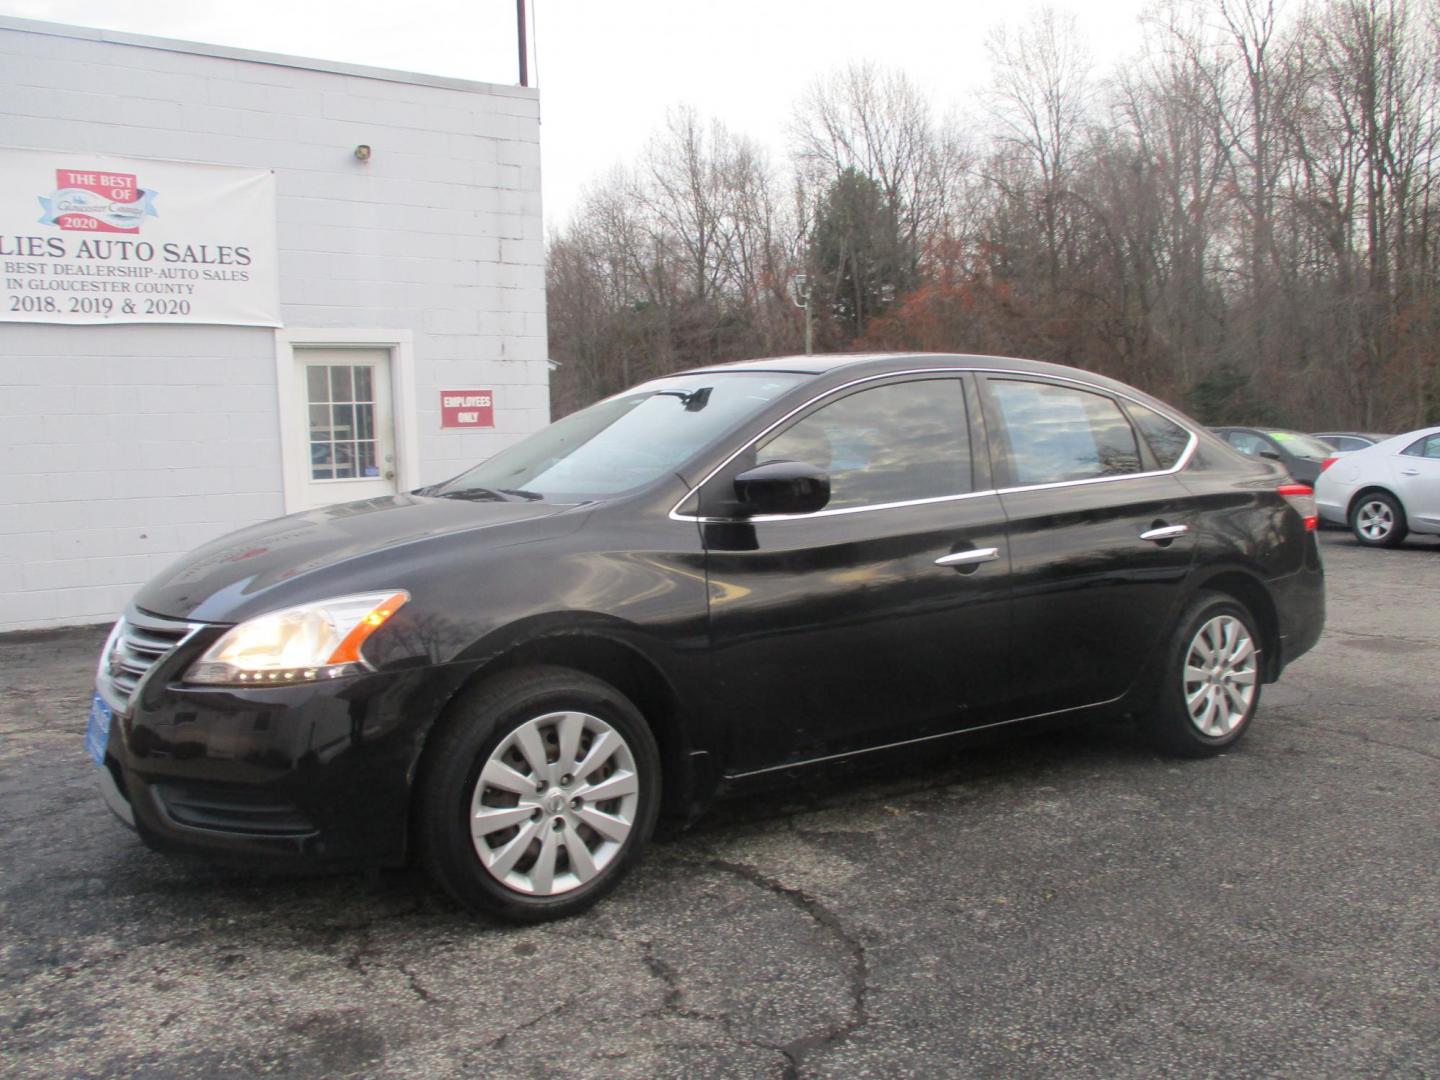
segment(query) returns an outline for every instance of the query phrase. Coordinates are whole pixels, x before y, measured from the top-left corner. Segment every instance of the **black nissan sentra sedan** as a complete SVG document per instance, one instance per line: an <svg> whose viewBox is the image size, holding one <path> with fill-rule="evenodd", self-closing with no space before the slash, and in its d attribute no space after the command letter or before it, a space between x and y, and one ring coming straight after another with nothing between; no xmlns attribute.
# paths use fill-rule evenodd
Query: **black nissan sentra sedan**
<svg viewBox="0 0 1440 1080"><path fill-rule="evenodd" d="M1104 377L1050 364L970 355L790 357L707 368L648 382L565 418L457 478L416 492L296 514L235 533L186 556L141 589L103 650L87 738L107 801L151 846L228 857L391 865L414 855L467 908L528 920L575 913L609 891L638 855L660 816L688 817L716 796L798 777L823 764L1115 714L1132 714L1168 752L1199 757L1231 748L1252 724L1262 687L1317 641L1325 614L1313 495L1271 461L1246 457L1163 403Z"/></svg>

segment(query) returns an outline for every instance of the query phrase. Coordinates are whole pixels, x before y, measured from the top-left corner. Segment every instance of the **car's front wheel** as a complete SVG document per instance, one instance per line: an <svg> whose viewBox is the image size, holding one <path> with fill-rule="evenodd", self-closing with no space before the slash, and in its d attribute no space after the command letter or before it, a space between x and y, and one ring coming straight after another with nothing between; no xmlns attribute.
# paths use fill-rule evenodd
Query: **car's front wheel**
<svg viewBox="0 0 1440 1080"><path fill-rule="evenodd" d="M1261 639L1249 610L1227 594L1209 592L1200 594L1184 612L1170 646L1161 685L1150 716L1151 733L1163 749L1182 756L1201 757L1216 754L1234 745L1246 732L1258 706L1261 687Z"/></svg>
<svg viewBox="0 0 1440 1080"><path fill-rule="evenodd" d="M1351 513L1350 523L1355 538L1362 545L1376 547L1394 547L1403 541L1408 532L1408 526L1403 508L1393 496L1383 492L1374 492L1365 495L1356 502Z"/></svg>
<svg viewBox="0 0 1440 1080"><path fill-rule="evenodd" d="M587 908L612 889L653 832L660 801L659 751L647 722L631 702L614 687L583 673L552 667L534 667L502 674L460 701L429 749L420 779L418 828L422 856L429 872L455 899L472 911L528 921L567 916Z"/></svg>

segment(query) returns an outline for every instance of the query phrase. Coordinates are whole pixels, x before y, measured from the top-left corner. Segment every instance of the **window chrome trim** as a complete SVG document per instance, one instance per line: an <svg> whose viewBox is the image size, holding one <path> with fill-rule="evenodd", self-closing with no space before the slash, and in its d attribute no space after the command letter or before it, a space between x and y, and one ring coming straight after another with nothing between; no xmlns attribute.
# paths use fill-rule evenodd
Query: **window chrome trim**
<svg viewBox="0 0 1440 1080"><path fill-rule="evenodd" d="M923 368L881 373L853 380L817 394L783 415L733 452L696 484L669 510L668 518L677 521L710 524L764 523L840 515L999 495L1177 474L1188 465L1200 441L1195 431L1175 417L1126 393L1067 376L979 367L962 368ZM1039 484L1024 485L953 495L817 511L806 514L777 514L746 517L710 517L680 513L678 509L742 453L797 415L826 398L864 384L894 378L928 375L962 375L967 374L997 375L1071 384L1091 392L1122 399L1151 410L1184 430L1190 437L1175 466L1166 469ZM1139 438L1144 438L1143 432L1136 431Z"/></svg>

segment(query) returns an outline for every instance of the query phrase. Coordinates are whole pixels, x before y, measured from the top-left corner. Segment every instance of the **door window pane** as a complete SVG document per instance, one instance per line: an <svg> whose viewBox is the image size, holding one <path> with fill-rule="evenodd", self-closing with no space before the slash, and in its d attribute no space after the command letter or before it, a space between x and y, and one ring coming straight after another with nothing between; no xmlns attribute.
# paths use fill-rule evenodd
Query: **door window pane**
<svg viewBox="0 0 1440 1080"><path fill-rule="evenodd" d="M1079 389L1044 383L996 380L990 382L1009 447L1013 483L1026 485L1072 481L1140 472L1141 463L1134 431L1114 400Z"/></svg>
<svg viewBox="0 0 1440 1080"><path fill-rule="evenodd" d="M354 422L355 405L333 405L332 410L332 424L335 441L350 440L354 438Z"/></svg>
<svg viewBox="0 0 1440 1080"><path fill-rule="evenodd" d="M962 494L972 490L972 473L963 384L957 378L892 384L852 394L805 417L757 448L757 463L776 460L802 461L829 471L832 495L827 508L845 508Z"/></svg>
<svg viewBox="0 0 1440 1080"><path fill-rule="evenodd" d="M306 377L312 480L350 479L379 475L375 439L374 373L371 365L332 365L315 364L307 366Z"/></svg>
<svg viewBox="0 0 1440 1080"><path fill-rule="evenodd" d="M310 365L306 371L307 379L308 397L311 402L324 401L329 401L327 374L326 368L322 365Z"/></svg>
<svg viewBox="0 0 1440 1080"><path fill-rule="evenodd" d="M357 402L373 402L372 369L368 366L356 366L353 370L353 377L354 397Z"/></svg>

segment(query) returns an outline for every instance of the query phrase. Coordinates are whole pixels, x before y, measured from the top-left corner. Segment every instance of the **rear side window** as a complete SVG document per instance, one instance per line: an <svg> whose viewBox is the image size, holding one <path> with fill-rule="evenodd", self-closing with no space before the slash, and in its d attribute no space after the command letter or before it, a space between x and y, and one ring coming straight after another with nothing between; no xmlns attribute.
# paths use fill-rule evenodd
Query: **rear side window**
<svg viewBox="0 0 1440 1080"><path fill-rule="evenodd" d="M993 380L990 384L1009 451L1012 481L1016 486L1064 482L1141 472L1141 461L1134 431L1116 403L1111 398L1066 386L1032 382Z"/></svg>
<svg viewBox="0 0 1440 1080"><path fill-rule="evenodd" d="M1357 438L1342 436L1328 436L1322 440L1341 452L1350 452L1367 448L1371 444L1365 440Z"/></svg>
<svg viewBox="0 0 1440 1080"><path fill-rule="evenodd" d="M1411 456L1431 458L1440 458L1440 434L1435 434L1420 439L1404 449L1401 453Z"/></svg>
<svg viewBox="0 0 1440 1080"><path fill-rule="evenodd" d="M854 393L817 410L757 447L757 461L787 460L802 461L830 472L831 498L827 508L839 509L964 494L973 488L970 448L963 384L957 378L889 384Z"/></svg>
<svg viewBox="0 0 1440 1080"><path fill-rule="evenodd" d="M1125 407L1148 444L1161 468L1168 469L1176 465L1190 441L1191 435L1186 429L1140 403L1128 402Z"/></svg>
<svg viewBox="0 0 1440 1080"><path fill-rule="evenodd" d="M1226 441L1237 450L1247 455L1256 456L1264 452L1275 453L1274 448L1261 436L1247 432L1237 431L1231 431L1224 434Z"/></svg>

